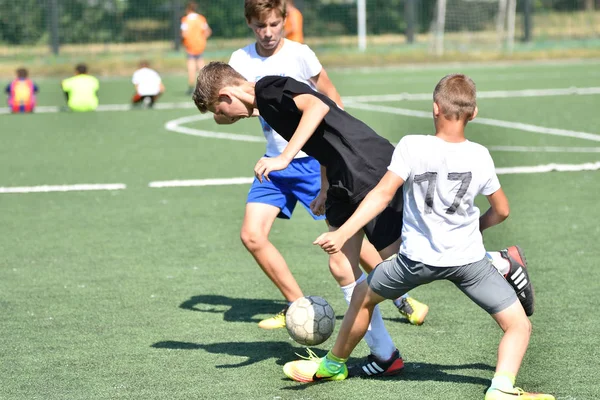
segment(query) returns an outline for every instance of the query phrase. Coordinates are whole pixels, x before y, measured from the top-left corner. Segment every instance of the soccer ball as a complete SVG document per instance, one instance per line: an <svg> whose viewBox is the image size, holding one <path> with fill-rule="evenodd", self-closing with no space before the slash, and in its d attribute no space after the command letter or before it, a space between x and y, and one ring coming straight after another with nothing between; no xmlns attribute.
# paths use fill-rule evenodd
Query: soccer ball
<svg viewBox="0 0 600 400"><path fill-rule="evenodd" d="M297 343L308 346L318 345L326 341L331 335L334 329L335 323L335 314L332 308L326 300L318 296L307 296L298 299L291 304L286 313L286 327L289 334Z"/></svg>

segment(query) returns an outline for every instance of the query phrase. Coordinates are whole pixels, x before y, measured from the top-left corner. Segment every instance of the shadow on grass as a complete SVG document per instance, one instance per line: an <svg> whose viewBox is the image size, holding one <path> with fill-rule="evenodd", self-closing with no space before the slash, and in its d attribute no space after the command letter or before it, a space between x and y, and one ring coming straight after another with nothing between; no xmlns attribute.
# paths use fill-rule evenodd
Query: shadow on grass
<svg viewBox="0 0 600 400"><path fill-rule="evenodd" d="M285 306L285 302L281 301L258 299L235 298L217 295L200 295L194 296L180 304L179 308L195 311L211 313L224 313L224 321L233 322L248 322L257 323L263 318L256 318L255 315L268 314L275 314L280 311ZM212 308L200 307L200 305L217 306L229 306L228 310L224 311Z"/></svg>
<svg viewBox="0 0 600 400"><path fill-rule="evenodd" d="M162 341L154 344L150 347L161 349L182 350L204 350L210 353L224 355L243 357L248 359L236 364L229 364L217 365L216 368L235 368L249 365L271 359L275 359L276 364L283 366L285 363L294 359L294 354L299 349L286 342L279 341L273 342L226 342L205 344L174 341Z"/></svg>
<svg viewBox="0 0 600 400"><path fill-rule="evenodd" d="M216 368L236 368L250 365L274 358L276 364L282 366L287 362L298 358L294 353L299 352L298 347L286 342L279 341L275 342L226 342L205 344L174 341L161 341L150 346L159 349L184 350L203 350L215 354L242 357L246 357L246 360L235 364L216 365ZM396 376L377 378L382 380L429 381L478 384L485 387L489 386L489 378L483 378L456 373L453 371L471 370L493 371L495 367L482 363L476 363L457 365L449 365L413 362L407 362L402 373ZM302 390L315 382L310 384L299 384L282 388L286 390ZM327 352L320 349L314 349L315 353L322 358ZM359 362L358 358L352 358L348 361L349 365ZM326 382L317 382L321 384Z"/></svg>
<svg viewBox="0 0 600 400"><path fill-rule="evenodd" d="M468 370L473 370L494 371L494 367L486 364L476 363L457 365L449 365L413 362L407 362L404 369L400 374L393 376L373 378L364 378L369 380L402 381L434 381L439 382L462 383L481 385L485 388L488 387L492 375L490 373L490 378L484 378L456 373L449 372L447 371ZM327 381L320 381L311 383L298 383L297 385L282 387L281 390L289 390L296 391L303 390L311 385L318 384L332 383ZM353 364L360 360L351 358L347 364ZM349 378L353 380L362 378ZM288 380L286 377L281 380Z"/></svg>
<svg viewBox="0 0 600 400"><path fill-rule="evenodd" d="M179 308L195 311L209 313L224 313L224 321L233 322L244 322L257 323L263 318L256 318L255 315L265 315L274 314L280 311L285 305L284 301L257 299L235 298L218 295L199 295L194 296L180 304ZM394 318L384 318L384 320L407 324L411 324L406 318L400 317ZM230 308L225 311L218 309L206 307L207 306L225 306ZM342 321L344 314L336 313L336 321Z"/></svg>

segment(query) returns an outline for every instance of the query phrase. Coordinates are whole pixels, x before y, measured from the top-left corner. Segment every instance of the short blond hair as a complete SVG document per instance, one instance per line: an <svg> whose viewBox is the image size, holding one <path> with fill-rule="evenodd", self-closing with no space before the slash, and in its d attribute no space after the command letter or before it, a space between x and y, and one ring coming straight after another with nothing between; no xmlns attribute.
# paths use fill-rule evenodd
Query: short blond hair
<svg viewBox="0 0 600 400"><path fill-rule="evenodd" d="M473 117L476 107L476 86L472 79L463 74L450 74L441 79L436 86L433 93L433 101L438 104L443 115L449 119L469 121Z"/></svg>
<svg viewBox="0 0 600 400"><path fill-rule="evenodd" d="M228 86L238 86L247 80L227 63L213 61L203 67L199 73L195 89L192 98L197 107L201 113L207 112L210 106L215 105L218 100L220 90Z"/></svg>
<svg viewBox="0 0 600 400"><path fill-rule="evenodd" d="M260 19L270 12L274 10L279 12L280 16L285 19L287 14L286 0L245 0L244 5L244 10L245 16L247 21L250 22L252 18Z"/></svg>

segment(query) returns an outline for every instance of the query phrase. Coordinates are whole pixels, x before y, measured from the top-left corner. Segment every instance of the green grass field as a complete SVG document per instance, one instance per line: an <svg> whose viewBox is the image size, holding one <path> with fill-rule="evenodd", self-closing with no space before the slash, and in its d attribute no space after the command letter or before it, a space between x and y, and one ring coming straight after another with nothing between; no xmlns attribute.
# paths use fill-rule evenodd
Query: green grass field
<svg viewBox="0 0 600 400"><path fill-rule="evenodd" d="M167 123L199 113L182 106L185 77L166 77L165 110L101 111L86 114L39 112L33 115L0 115L0 208L0 399L415 399L481 399L494 370L500 330L490 318L449 283L439 282L416 289L413 295L431 306L424 326L410 326L389 302L381 306L387 326L407 362L403 374L394 378L305 385L286 380L281 367L304 350L283 331L261 331L255 323L282 308L280 295L239 242L239 231L249 184L167 188L148 187L154 181L249 177L265 143L186 135L173 131L234 133L261 138L257 120L219 128L210 119ZM600 399L599 304L600 260L597 198L600 191L599 98L600 61L549 64L475 65L329 71L342 96L424 94L407 101L395 97L346 101L348 110L394 143L407 134L433 132L428 95L442 75L452 72L466 72L478 83L480 122L468 125L469 138L490 147L513 213L506 222L485 232L486 248L493 250L519 243L526 252L537 295L531 343L516 383L529 390L552 393L560 400ZM341 318L347 306L328 271L326 254L310 243L326 228L323 222L314 222L299 205L292 221L277 221L270 237L285 256L305 293L326 297ZM8 188L84 184L125 184L127 189L40 193L1 193ZM127 104L132 89L128 79L102 79L100 97L103 104ZM42 80L39 101L43 107L64 104L57 80ZM578 171L541 173L506 173L508 167L530 167L554 163L570 165ZM559 90L572 87L587 88L590 94L565 94ZM352 356L363 357L369 352L362 342ZM315 349L321 355L334 343L331 339ZM585 162L597 170L581 170Z"/></svg>

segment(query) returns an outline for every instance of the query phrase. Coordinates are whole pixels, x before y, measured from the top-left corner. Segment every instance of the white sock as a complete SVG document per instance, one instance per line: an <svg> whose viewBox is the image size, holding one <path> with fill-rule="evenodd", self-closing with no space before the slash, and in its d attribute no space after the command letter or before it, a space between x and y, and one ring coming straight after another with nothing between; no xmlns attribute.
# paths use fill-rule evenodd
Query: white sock
<svg viewBox="0 0 600 400"><path fill-rule="evenodd" d="M364 338L372 354L380 360L388 360L393 354L396 349L396 347L391 338L384 325L382 317L378 306L376 306L373 311L371 322L365 335ZM357 281L348 285L340 287L347 303L350 304L351 297L355 286L366 279L366 275L362 274Z"/></svg>
<svg viewBox="0 0 600 400"><path fill-rule="evenodd" d="M494 267L504 276L508 274L510 270L510 265L509 261L501 256L500 252L487 252L486 255L491 261Z"/></svg>
<svg viewBox="0 0 600 400"><path fill-rule="evenodd" d="M498 376L494 376L494 377L491 382L490 388L497 389L505 391L511 391L514 387L513 383L509 377L504 375L500 375Z"/></svg>

